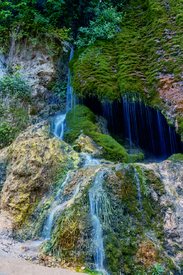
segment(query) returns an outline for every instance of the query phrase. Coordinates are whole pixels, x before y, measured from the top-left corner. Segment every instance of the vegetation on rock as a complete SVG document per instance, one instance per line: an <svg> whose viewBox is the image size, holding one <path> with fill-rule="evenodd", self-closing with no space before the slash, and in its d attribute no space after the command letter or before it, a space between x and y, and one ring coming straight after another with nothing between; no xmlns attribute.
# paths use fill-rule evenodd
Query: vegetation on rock
<svg viewBox="0 0 183 275"><path fill-rule="evenodd" d="M6 75L0 79L0 100L1 104L0 109L0 148L11 144L18 134L22 131L29 125L28 110L27 104L29 104L32 98L31 93L31 89L26 80L24 80L22 74L21 76L18 72L10 76Z"/></svg>
<svg viewBox="0 0 183 275"><path fill-rule="evenodd" d="M95 124L96 120L95 116L90 109L83 105L76 105L73 110L68 113L66 117L66 121L67 129L66 128L64 139L68 142L72 144L78 137L82 133L92 138L95 143L103 148L103 155L105 159L113 161L128 162L134 161L138 159L143 159L143 154L139 153L130 157L127 153L123 146L121 145L110 136L103 134L101 129Z"/></svg>
<svg viewBox="0 0 183 275"><path fill-rule="evenodd" d="M15 226L19 226L23 224L32 212L42 198L42 196L52 188L57 181L59 179L65 175L66 171L76 166L79 161L78 154L72 150L72 148L64 142L60 141L55 138L49 138L50 131L48 126L44 123L37 124L39 125L29 127L26 131L22 132L12 144L12 145L6 148L1 151L1 159L3 159L7 166L7 174L5 183L2 191L1 204L1 208L9 213L15 224Z"/></svg>
<svg viewBox="0 0 183 275"><path fill-rule="evenodd" d="M172 155L168 158L169 160L177 162L177 161L180 162L178 161L183 161L183 154L179 154L181 153L177 154L174 154Z"/></svg>
<svg viewBox="0 0 183 275"><path fill-rule="evenodd" d="M98 97L100 101L106 100L110 102L116 100L120 100L121 96L128 93L140 94L141 98L145 100L148 105L162 110L165 114L168 109L175 106L179 125L179 133L182 133L181 120L182 122L182 101L177 98L177 90L181 90L179 81L183 78L181 74L182 68L181 62L182 53L181 32L182 20L179 0L171 1L167 4L155 0L147 1L135 1L131 0L125 11L126 15L120 26L121 30L115 37L108 41L97 40L94 44L77 50L72 61L69 63L74 75L73 84L74 90L80 97L93 96ZM180 112L180 119L178 117Z"/></svg>

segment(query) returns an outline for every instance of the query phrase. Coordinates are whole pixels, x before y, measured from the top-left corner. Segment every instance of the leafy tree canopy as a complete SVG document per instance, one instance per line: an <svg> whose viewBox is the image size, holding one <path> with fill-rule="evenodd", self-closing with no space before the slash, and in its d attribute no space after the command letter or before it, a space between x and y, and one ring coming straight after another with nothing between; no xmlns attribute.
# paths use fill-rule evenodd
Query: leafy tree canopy
<svg viewBox="0 0 183 275"><path fill-rule="evenodd" d="M89 22L89 26L85 27L80 27L79 30L80 34L75 44L79 47L88 46L93 43L94 43L96 39L109 39L113 37L120 29L119 25L120 25L122 18L122 12L117 12L117 8L112 6L113 5L108 5L104 3L103 3L93 8L94 14L94 19Z"/></svg>
<svg viewBox="0 0 183 275"><path fill-rule="evenodd" d="M108 26L104 27L100 26L101 38L107 29L112 27L111 32L106 36L112 36L115 31L116 33L118 22L118 16L115 12L120 11L122 4L126 2L126 0L114 0L104 1L94 0L90 1L86 0L8 0L0 0L0 36L4 41L8 36L9 31L20 26L20 29L24 31L24 35L31 35L35 36L41 33L45 33L49 30L66 28L71 28L75 39L76 37L78 29L80 28L80 33L83 33L87 31L86 27L89 25L89 29L95 26L95 32L97 32L96 26L101 19L106 22ZM105 9L105 1L109 5ZM99 7L103 7L100 13ZM113 20L113 24L108 24L112 22Z"/></svg>

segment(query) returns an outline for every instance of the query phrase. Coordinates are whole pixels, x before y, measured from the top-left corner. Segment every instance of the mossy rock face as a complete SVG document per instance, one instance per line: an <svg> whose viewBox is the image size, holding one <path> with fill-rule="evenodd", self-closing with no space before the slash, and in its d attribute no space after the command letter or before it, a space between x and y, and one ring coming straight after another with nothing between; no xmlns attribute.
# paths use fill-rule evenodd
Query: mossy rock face
<svg viewBox="0 0 183 275"><path fill-rule="evenodd" d="M97 125L95 124L96 120L95 116L90 109L83 105L76 105L73 110L67 113L66 120L66 124L67 128L63 138L67 141L65 142L73 143L78 137L81 133L90 137L96 144L102 148L103 152L103 157L108 160L114 161L127 162L131 162L143 157L142 154L138 154L131 156L128 155L124 147L121 145L110 136L102 133L102 129Z"/></svg>
<svg viewBox="0 0 183 275"><path fill-rule="evenodd" d="M178 196L180 199L183 193L178 193L178 184L174 184L175 192L170 192L170 185L173 185L174 178L181 179L182 173L178 167L170 161L166 161L161 164L138 165L134 164L122 165L117 164L115 165L104 164L77 170L70 173L69 179L63 190L60 203L67 201L66 207L55 216L52 228L52 233L48 251L53 253L69 263L76 266L85 266L90 269L95 269L95 246L94 239L95 233L92 222L89 194L90 189L98 178L99 173L103 174L102 184L97 193L98 203L98 214L102 228L102 232L105 254L104 267L111 274L137 274L141 271L147 272L151 269L151 265L162 264L166 270L167 274L171 271L175 274L177 267L173 259L178 255L181 260L182 249L179 243L181 239L177 237L181 234L181 224L177 219L176 226L173 227L176 217L180 210L178 206ZM72 195L79 186L78 194L72 199ZM170 205L170 199L175 202L174 206ZM166 173L169 177L169 183L167 182ZM174 229L175 235L172 235ZM169 214L171 209L171 217Z"/></svg>
<svg viewBox="0 0 183 275"><path fill-rule="evenodd" d="M120 100L123 95L128 93L133 94L137 94L151 106L162 110L168 120L175 124L176 120L178 119L179 128L176 129L182 134L181 123L183 116L183 101L181 84L182 78L182 15L181 4L179 0L172 0L165 4L164 2L156 0L145 1L139 0L131 0L125 8L125 16L121 25L121 32L115 35L113 39L105 41L98 41L86 48L83 48L76 51L74 57L70 62L70 66L74 73L73 84L75 93L81 97L91 96L98 97L100 101L109 101ZM178 115L181 115L179 120Z"/></svg>
<svg viewBox="0 0 183 275"><path fill-rule="evenodd" d="M30 127L19 135L15 141L8 147L0 151L0 157L7 166L6 179L4 186L2 190L1 203L2 210L13 219L16 225L21 225L29 216L33 211L35 207L41 199L44 194L49 191L53 183L57 180L58 176L62 176L70 169L76 167L79 162L79 156L68 144L55 138L50 138L49 136L50 130L48 124L43 122Z"/></svg>
<svg viewBox="0 0 183 275"><path fill-rule="evenodd" d="M174 154L172 155L167 159L174 161L175 162L183 162L183 154Z"/></svg>

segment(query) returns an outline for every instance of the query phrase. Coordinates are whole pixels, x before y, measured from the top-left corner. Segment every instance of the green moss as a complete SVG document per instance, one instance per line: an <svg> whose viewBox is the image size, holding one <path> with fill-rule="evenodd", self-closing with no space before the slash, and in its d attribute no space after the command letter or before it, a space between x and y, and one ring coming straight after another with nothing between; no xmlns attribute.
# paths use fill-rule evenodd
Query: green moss
<svg viewBox="0 0 183 275"><path fill-rule="evenodd" d="M103 275L103 273L98 271L93 271L87 268L82 272L84 273L94 275Z"/></svg>
<svg viewBox="0 0 183 275"><path fill-rule="evenodd" d="M135 274L140 269L147 272L148 268L152 263L152 256L154 261L162 262L164 260L160 256L159 244L158 246L147 237L147 232L153 231L157 239L157 245L164 237L163 232L161 211L160 210L160 199L156 203L151 196L149 190L156 178L147 179L147 173L138 165L131 165L122 165L122 168L110 169L114 174L110 176L106 175L105 180L104 188L107 193L110 200L110 207L111 211L110 220L110 226L108 227L103 223L103 229L105 253L107 269L112 275L121 273L126 274ZM141 194L141 206L140 201L137 183L137 176L138 176ZM140 256L139 251L145 251ZM145 266L143 261L148 261ZM111 226L115 231L111 230Z"/></svg>
<svg viewBox="0 0 183 275"><path fill-rule="evenodd" d="M178 162L183 161L183 154L182 154L178 153L180 154L175 154L171 155L168 159L174 161L174 162Z"/></svg>
<svg viewBox="0 0 183 275"><path fill-rule="evenodd" d="M178 117L178 122L179 128L178 126L178 131L181 135L181 139L183 142L183 117L179 116Z"/></svg>
<svg viewBox="0 0 183 275"><path fill-rule="evenodd" d="M74 74L73 85L75 93L81 97L92 96L98 97L100 101L109 101L120 100L123 95L127 93L131 93L140 94L142 99L146 101L149 106L155 107L161 109L166 109L162 100L159 96L158 90L166 88L166 79L163 84L160 77L165 75L172 74L175 83L181 79L182 63L181 57L182 45L182 15L181 4L179 0L171 0L167 6L164 2L153 0L146 1L138 0L131 0L127 8L125 5L125 16L121 25L121 31L113 39L106 41L98 41L86 48L76 50L74 57L70 63L70 66ZM180 121L179 133L183 133L183 128Z"/></svg>
<svg viewBox="0 0 183 275"><path fill-rule="evenodd" d="M65 140L70 143L73 143L81 133L81 132L90 137L95 141L97 145L101 146L103 149L103 155L106 159L114 161L128 162L129 161L129 157L124 147L114 140L111 136L100 133L97 131L101 131L98 126L94 124L95 122L95 116L90 109L83 105L76 105L74 109L68 113L66 117L66 121L67 129L65 133Z"/></svg>

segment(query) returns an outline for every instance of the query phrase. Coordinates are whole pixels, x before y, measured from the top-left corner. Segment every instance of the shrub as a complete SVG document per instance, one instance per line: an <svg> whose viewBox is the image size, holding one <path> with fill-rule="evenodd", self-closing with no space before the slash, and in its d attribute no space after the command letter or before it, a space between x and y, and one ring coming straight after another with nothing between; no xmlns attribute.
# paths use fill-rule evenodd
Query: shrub
<svg viewBox="0 0 183 275"><path fill-rule="evenodd" d="M31 101L31 89L26 80L23 79L22 75L18 72L17 72L14 74L9 76L7 75L1 78L0 81L0 94L1 92L3 96L6 95L10 95L10 96L15 98L19 98L24 101L28 102Z"/></svg>
<svg viewBox="0 0 183 275"><path fill-rule="evenodd" d="M52 88L52 91L54 95L64 98L66 98L67 88L67 81L62 81L64 82L56 82Z"/></svg>
<svg viewBox="0 0 183 275"><path fill-rule="evenodd" d="M14 127L12 127L4 120L3 120L0 125L0 148L5 147L3 146L7 146L13 141L14 135L14 129L15 131Z"/></svg>
<svg viewBox="0 0 183 275"><path fill-rule="evenodd" d="M119 24L121 23L122 19L122 12L117 12L115 7L109 6L105 4L100 4L102 5L98 5L94 10L95 18L89 22L89 26L87 27L80 27L79 30L80 34L75 44L76 44L78 48L85 46L88 46L92 44L98 39L109 39L113 37L116 33L120 31Z"/></svg>
<svg viewBox="0 0 183 275"><path fill-rule="evenodd" d="M151 266L151 269L150 274L153 275L160 275L165 274L165 269L160 265L162 264L157 264L156 266L154 265Z"/></svg>

